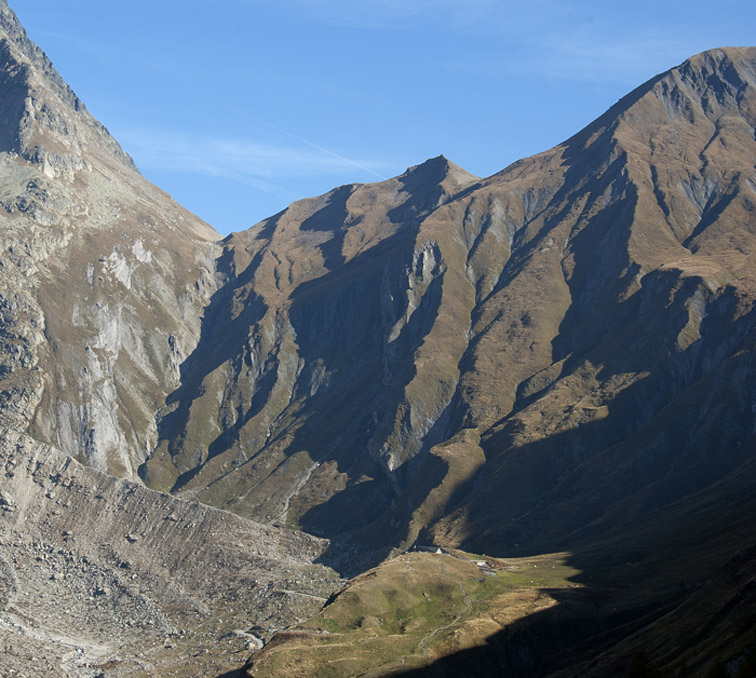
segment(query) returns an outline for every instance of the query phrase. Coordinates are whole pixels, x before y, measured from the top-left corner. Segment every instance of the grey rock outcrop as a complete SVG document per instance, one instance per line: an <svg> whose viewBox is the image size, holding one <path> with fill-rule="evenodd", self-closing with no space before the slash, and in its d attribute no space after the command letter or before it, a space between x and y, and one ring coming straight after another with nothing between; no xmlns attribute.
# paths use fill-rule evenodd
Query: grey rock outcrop
<svg viewBox="0 0 756 678"><path fill-rule="evenodd" d="M136 471L158 441L156 413L181 382L181 366L199 340L202 312L218 286L215 261L221 250L214 231L140 176L131 159L88 112L37 47L32 44L4 1L0 2L0 342L0 671L4 675L160 675L181 666L197 677L223 672L244 662L234 654L250 642L229 634L234 627L255 628L262 637L317 610L334 586L334 572L311 564L327 543L302 534L283 532L142 487Z"/></svg>
<svg viewBox="0 0 756 678"><path fill-rule="evenodd" d="M4 1L0 7L0 85L3 103L0 124L0 210L4 224L0 236L0 394L2 427L27 432L102 470L131 478L157 441L155 413L179 382L178 366L197 344L201 312L215 289L216 233L140 176L130 158L91 115L57 73L43 52L32 44Z"/></svg>

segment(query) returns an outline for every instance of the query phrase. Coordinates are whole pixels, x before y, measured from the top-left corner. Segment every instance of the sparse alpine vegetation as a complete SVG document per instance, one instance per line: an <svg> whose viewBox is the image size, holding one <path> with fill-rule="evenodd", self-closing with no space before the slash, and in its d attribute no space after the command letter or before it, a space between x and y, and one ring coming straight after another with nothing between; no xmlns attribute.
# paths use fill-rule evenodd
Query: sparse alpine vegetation
<svg viewBox="0 0 756 678"><path fill-rule="evenodd" d="M141 177L128 155L90 114L0 0L0 540L0 672L63 671L65 675L208 675L247 665L249 675L614 675L650 670L661 675L739 675L753 665L756 648L751 614L756 474L756 315L756 48L714 49L648 81L566 142L485 178L474 177L441 155L384 182L343 187L303 201L226 240ZM444 548L445 554L409 551L417 545Z"/></svg>

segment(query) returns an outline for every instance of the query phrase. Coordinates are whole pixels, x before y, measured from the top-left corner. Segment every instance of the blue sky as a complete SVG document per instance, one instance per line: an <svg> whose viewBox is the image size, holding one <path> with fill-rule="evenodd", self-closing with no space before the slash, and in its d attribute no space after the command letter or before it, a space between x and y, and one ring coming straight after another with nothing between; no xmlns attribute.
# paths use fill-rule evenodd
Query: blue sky
<svg viewBox="0 0 756 678"><path fill-rule="evenodd" d="M628 2L533 0L220 0L8 0L33 40L41 47L92 112L132 155L143 174L224 234L249 227L297 199L322 193L342 183L378 181L441 153L474 174L487 177L518 159L547 149L575 133L637 85L698 52L718 46L756 44L756 4L750 0Z"/></svg>

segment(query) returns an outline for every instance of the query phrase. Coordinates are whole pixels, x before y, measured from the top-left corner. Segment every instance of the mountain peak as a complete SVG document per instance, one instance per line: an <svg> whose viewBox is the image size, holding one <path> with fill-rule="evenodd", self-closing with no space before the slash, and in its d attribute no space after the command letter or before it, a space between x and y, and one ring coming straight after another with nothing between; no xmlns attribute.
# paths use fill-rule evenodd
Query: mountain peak
<svg viewBox="0 0 756 678"><path fill-rule="evenodd" d="M445 155L441 154L431 158L419 164L410 167L400 176L405 177L410 175L421 176L426 180L433 181L440 183L450 176L456 181L461 184L466 183L474 183L480 179L473 175L451 161Z"/></svg>
<svg viewBox="0 0 756 678"><path fill-rule="evenodd" d="M565 656L588 658L598 632L607 640L664 614L738 545L750 546L756 505L754 449L756 398L756 218L753 159L756 155L756 49L730 48L706 52L647 82L572 140L481 181L440 154L387 181L349 185L297 202L254 229L216 244L215 233L132 170L129 158L83 106L0 0L0 213L3 219L0 288L0 565L0 640L18 656L53 657L55 665L98 666L116 656L115 676L149 665L133 648L155 648L155 671L219 676L196 663L197 623L219 656L238 640L258 645L222 608L249 608L244 628L273 630L329 599L336 577L312 568L323 589L310 587L298 566L303 556L351 573L396 552L394 574L418 562L405 549L428 542L508 559L475 561L443 554L429 563L435 577L444 558L443 586L414 575L418 592L374 596L391 606L347 617L387 621L379 635L416 665L476 641L493 655L473 664L466 649L458 665L504 672L525 647L528 664L509 673L544 675ZM278 637L346 648L351 630L377 631L376 623L339 623L330 643L325 623ZM248 530L242 520L99 474L101 470L266 522L270 527ZM538 611L529 625L513 627L498 591L513 589L519 608ZM282 540L272 525L294 526L334 540L329 544L300 535ZM404 657L377 665L371 648L369 671L395 674ZM276 552L292 565L281 585L264 574L277 571ZM263 567L246 581L222 583L255 561ZM733 667L746 647L739 636L736 650L720 657ZM151 587L169 573L188 587ZM460 613L438 615L445 598L458 601ZM579 630L560 646L561 619ZM73 623L83 634L51 645ZM533 599L516 583L531 576ZM546 611L544 588L555 593ZM362 670L349 661L344 676ZM508 556L529 556L515 567ZM271 642L257 657L282 646Z"/></svg>
<svg viewBox="0 0 756 678"><path fill-rule="evenodd" d="M632 146L636 150L649 144L659 150L659 130L678 125L687 126L698 135L703 134L710 124L718 126L720 120L729 119L729 124L740 117L752 128L756 127L756 114L751 103L756 86L756 47L726 47L712 49L692 56L677 66L657 75L628 93L604 113L576 134L565 141L562 146L570 155L576 152L582 153L592 146L605 156L608 151L604 143L596 144L598 140L636 139ZM697 123L709 120L703 127Z"/></svg>
<svg viewBox="0 0 756 678"><path fill-rule="evenodd" d="M756 46L722 46L705 50L690 57L682 62L681 66L687 63L707 60L713 62L722 62L726 60L735 61L752 61L756 60Z"/></svg>
<svg viewBox="0 0 756 678"><path fill-rule="evenodd" d="M479 178L473 175L452 162L443 155L440 155L429 159L418 165L410 167L397 178L403 185L406 191L415 194L424 194L430 191L439 193L435 204L440 204L450 197L471 186L478 182Z"/></svg>
<svg viewBox="0 0 756 678"><path fill-rule="evenodd" d="M2 117L0 121L0 151L13 152L32 162L41 163L49 176L58 173L69 174L86 166L86 148L105 150L108 156L119 164L135 169L134 162L102 125L93 118L81 101L60 75L44 52L33 43L5 1L0 6L0 86L3 92Z"/></svg>

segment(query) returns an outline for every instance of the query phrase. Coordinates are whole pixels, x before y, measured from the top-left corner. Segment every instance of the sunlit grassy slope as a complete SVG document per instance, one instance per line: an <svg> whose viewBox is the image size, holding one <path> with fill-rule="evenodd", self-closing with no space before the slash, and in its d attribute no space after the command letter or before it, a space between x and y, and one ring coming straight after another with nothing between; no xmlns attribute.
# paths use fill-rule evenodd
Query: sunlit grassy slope
<svg viewBox="0 0 756 678"><path fill-rule="evenodd" d="M320 614L288 632L280 634L264 652L253 659L249 669L249 676L386 676L395 672L425 666L436 659L474 647L518 620L558 606L553 592L573 590L572 603L560 606L559 615L573 615L577 619L593 619L595 615L581 585L570 581L577 571L565 563L565 553L519 559L491 559L456 551L451 554L405 553L354 579Z"/></svg>

